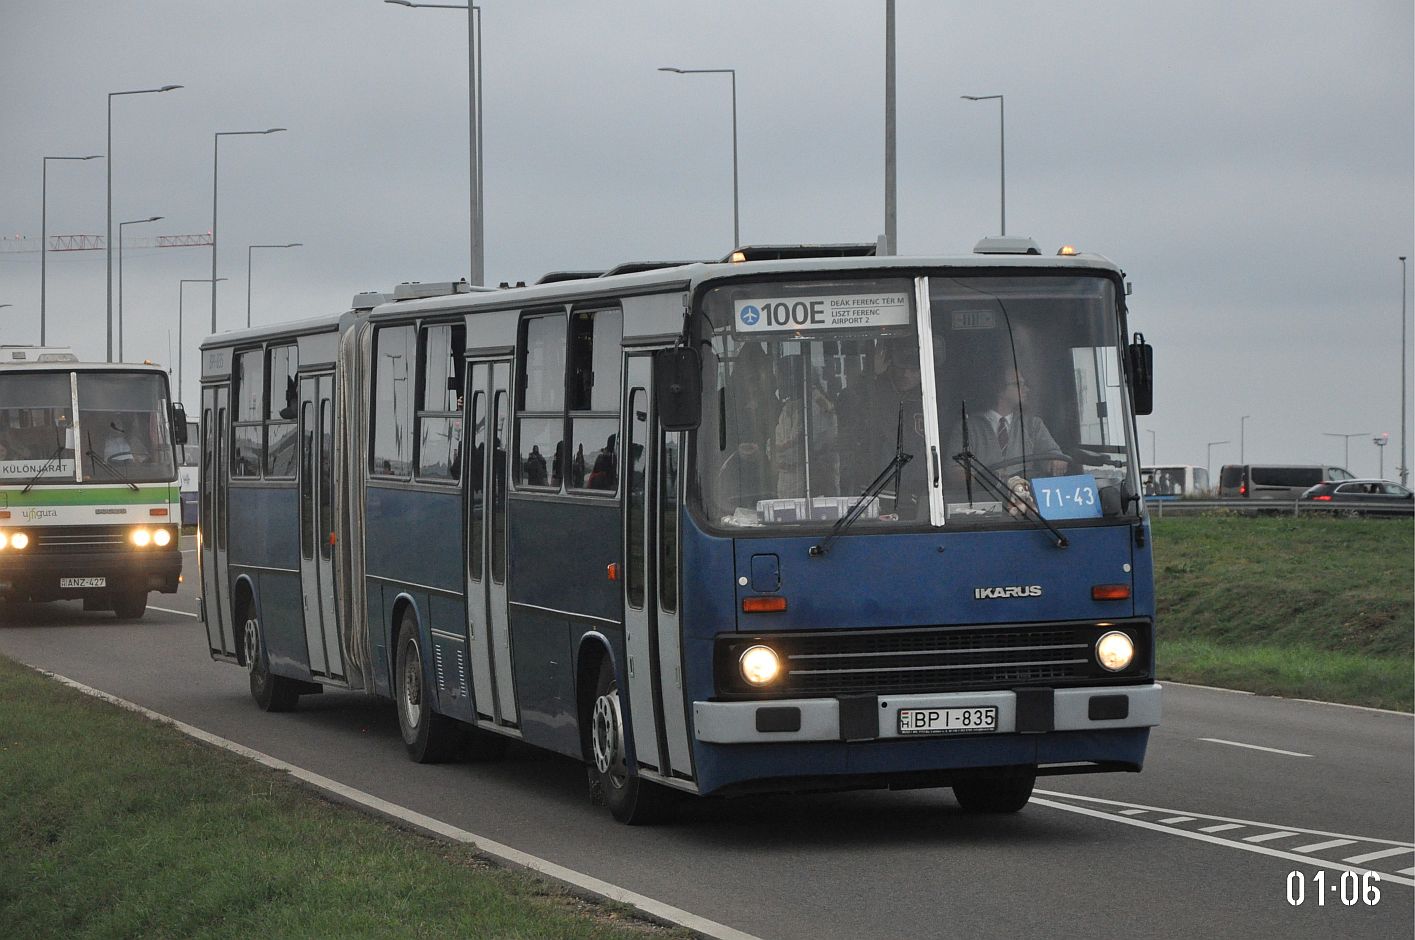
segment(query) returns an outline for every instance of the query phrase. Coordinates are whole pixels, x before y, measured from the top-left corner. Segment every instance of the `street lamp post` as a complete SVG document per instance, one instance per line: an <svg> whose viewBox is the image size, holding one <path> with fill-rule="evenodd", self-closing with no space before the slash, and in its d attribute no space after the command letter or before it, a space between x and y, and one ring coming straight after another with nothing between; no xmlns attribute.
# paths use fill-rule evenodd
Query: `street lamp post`
<svg viewBox="0 0 1415 940"><path fill-rule="evenodd" d="M1212 467L1212 447L1230 443L1230 440L1220 440L1222 441L1209 442L1207 446L1208 447L1206 467L1211 480L1213 478Z"/></svg>
<svg viewBox="0 0 1415 940"><path fill-rule="evenodd" d="M1407 354L1406 323L1407 317L1406 308L1407 256L1398 256L1402 266L1401 350L1401 448L1400 459L1401 463L1398 474L1401 486L1408 486L1409 467L1407 460L1406 438L1407 430L1407 379L1406 360Z"/></svg>
<svg viewBox="0 0 1415 940"><path fill-rule="evenodd" d="M285 128L269 128L264 130L252 131L217 132L214 135L213 179L213 217L211 234L212 238L211 309L211 334L217 333L217 282L221 279L217 277L217 228L219 147L220 137L227 136L265 135L285 131Z"/></svg>
<svg viewBox="0 0 1415 940"><path fill-rule="evenodd" d="M301 247L303 243L287 243L285 244L264 244L248 246L248 272L247 281L248 285L247 308L247 328L251 327L252 323L251 314L251 287L252 253L254 249L279 249Z"/></svg>
<svg viewBox="0 0 1415 940"><path fill-rule="evenodd" d="M182 85L165 85L160 87L108 93L107 124L107 216L105 234L106 266L106 284L107 302L106 307L107 329L107 362L113 362L113 304L112 275L113 271L112 232L113 228L112 211L112 99L117 96L165 92L182 88Z"/></svg>
<svg viewBox="0 0 1415 940"><path fill-rule="evenodd" d="M728 74L731 80L731 98L733 177L733 249L740 247L738 156L737 131L737 105L735 75L735 69L684 69L673 67L660 67L659 71L685 75L690 74Z"/></svg>
<svg viewBox="0 0 1415 940"><path fill-rule="evenodd" d="M961 96L964 100L976 101L999 100L1000 171L1001 191L1001 228L1000 235L1005 236L1006 232L1005 221L1005 107L1004 94L982 96Z"/></svg>
<svg viewBox="0 0 1415 940"><path fill-rule="evenodd" d="M1324 436L1340 437L1344 439L1344 457L1343 468L1349 471L1350 467L1349 462L1349 443L1352 438L1364 436L1370 432L1358 432L1347 434L1336 432L1322 432Z"/></svg>
<svg viewBox="0 0 1415 940"><path fill-rule="evenodd" d="M68 160L85 161L95 159L101 159L103 155L90 155L86 156L43 156L42 167L42 206L41 249L41 292L40 315L40 346L46 346L46 275L48 249L47 244L47 163L52 160Z"/></svg>
<svg viewBox="0 0 1415 940"><path fill-rule="evenodd" d="M481 8L474 4L461 5L411 2L407 0L384 0L390 4L414 9L429 8L467 11L468 17L469 112L470 214L471 241L470 282L475 285L483 285L485 278L484 247L483 185L481 63Z"/></svg>
<svg viewBox="0 0 1415 940"><path fill-rule="evenodd" d="M1240 421L1240 464L1246 463L1246 449L1245 445L1246 437L1246 421L1252 416L1246 415L1242 415Z"/></svg>
<svg viewBox="0 0 1415 940"><path fill-rule="evenodd" d="M1384 480L1384 448L1389 442L1389 436L1388 432L1384 432L1373 437L1373 443L1378 447L1379 463L1379 479Z"/></svg>
<svg viewBox="0 0 1415 940"><path fill-rule="evenodd" d="M123 351L123 275L122 271L123 241L123 227L134 224L144 224L161 220L163 216L153 216L146 218L120 222L118 226L119 235L118 244L118 362L122 361L124 356Z"/></svg>
<svg viewBox="0 0 1415 940"><path fill-rule="evenodd" d="M201 278L203 279L180 279L179 284L179 320L177 357L178 361L178 378L176 398L180 401L184 391L183 382L183 360L184 352L183 337L184 315L184 289L186 283L205 283L211 279Z"/></svg>

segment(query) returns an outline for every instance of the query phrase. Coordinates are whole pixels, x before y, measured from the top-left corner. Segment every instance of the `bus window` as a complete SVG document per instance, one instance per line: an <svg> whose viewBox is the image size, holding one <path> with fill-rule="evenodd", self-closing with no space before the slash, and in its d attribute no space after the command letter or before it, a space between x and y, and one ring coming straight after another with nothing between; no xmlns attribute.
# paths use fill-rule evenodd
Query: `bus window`
<svg viewBox="0 0 1415 940"><path fill-rule="evenodd" d="M679 456L679 434L675 432L663 432L660 439L659 476L659 583L660 605L664 611L673 612L677 607L678 502Z"/></svg>
<svg viewBox="0 0 1415 940"><path fill-rule="evenodd" d="M313 403L305 402L302 407L301 423L302 427L301 511L302 557L306 559L313 559L315 534L314 525L313 461L315 428L313 421Z"/></svg>
<svg viewBox="0 0 1415 940"><path fill-rule="evenodd" d="M412 389L409 380L414 354L414 328L410 326L384 327L375 334L374 393L374 406L370 471L372 475L407 479L412 466Z"/></svg>
<svg viewBox="0 0 1415 940"><path fill-rule="evenodd" d="M268 355L268 389L265 410L266 433L265 474L267 478L293 479L296 471L297 447L295 419L298 396L296 375L298 368L298 351L294 344L270 347Z"/></svg>
<svg viewBox="0 0 1415 940"><path fill-rule="evenodd" d="M236 402L233 426L233 440L231 452L231 477L257 478L261 475L263 440L264 350L256 349L240 353L236 358L234 395Z"/></svg>
<svg viewBox="0 0 1415 940"><path fill-rule="evenodd" d="M517 455L514 468L515 482L518 487L559 489L565 461L563 451L566 341L564 314L529 316L522 323L521 357L517 386Z"/></svg>
<svg viewBox="0 0 1415 940"><path fill-rule="evenodd" d="M647 440L647 402L645 390L637 387L631 392L629 403L631 418L625 452L628 466L626 532L627 536L626 583L628 603L633 607L643 608L645 595L645 525L647 489L645 475L645 444Z"/></svg>
<svg viewBox="0 0 1415 940"><path fill-rule="evenodd" d="M473 436L472 462L469 468L469 482L468 489L471 495L471 504L469 534L469 569L473 581L481 581L484 557L484 485L486 468L487 440L485 392L479 390L473 394L470 413Z"/></svg>
<svg viewBox="0 0 1415 940"><path fill-rule="evenodd" d="M462 356L465 339L465 327L460 324L444 324L425 327L421 334L419 380L421 388L417 421L418 431L417 476L421 479L459 482L463 433L460 400L464 364Z"/></svg>
<svg viewBox="0 0 1415 940"><path fill-rule="evenodd" d="M506 479L504 442L507 406L507 392L497 391L494 398L492 429L494 437L492 479L492 537L491 555L492 581L501 585L506 579Z"/></svg>
<svg viewBox="0 0 1415 940"><path fill-rule="evenodd" d="M622 314L618 309L575 313L571 320L570 373L570 463L567 488L615 494L618 486L618 451L617 442Z"/></svg>

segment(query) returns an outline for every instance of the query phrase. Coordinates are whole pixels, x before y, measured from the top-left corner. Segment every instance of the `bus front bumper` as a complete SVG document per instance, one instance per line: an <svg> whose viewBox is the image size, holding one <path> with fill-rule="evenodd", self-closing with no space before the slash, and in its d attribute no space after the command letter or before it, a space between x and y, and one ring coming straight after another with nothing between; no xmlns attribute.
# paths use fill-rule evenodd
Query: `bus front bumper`
<svg viewBox="0 0 1415 940"><path fill-rule="evenodd" d="M116 590L140 590L173 593L177 592L182 570L182 556L175 543L171 549L78 553L6 551L0 558L0 595L39 601L102 596Z"/></svg>
<svg viewBox="0 0 1415 940"><path fill-rule="evenodd" d="M722 702L695 701L693 710L696 740L709 744L881 741L891 739L917 740L1076 731L1102 731L1149 728L1160 724L1162 686L1150 685L964 692L928 695L850 696L846 697ZM900 731L902 710L982 709L995 708L995 726L982 732L962 730L950 733L918 735Z"/></svg>

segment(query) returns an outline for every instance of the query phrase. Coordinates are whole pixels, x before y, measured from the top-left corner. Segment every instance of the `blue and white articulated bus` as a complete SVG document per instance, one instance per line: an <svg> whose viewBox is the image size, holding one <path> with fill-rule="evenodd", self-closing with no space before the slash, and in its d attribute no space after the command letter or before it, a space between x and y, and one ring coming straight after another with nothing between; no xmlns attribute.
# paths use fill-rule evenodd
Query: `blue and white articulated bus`
<svg viewBox="0 0 1415 940"><path fill-rule="evenodd" d="M82 598L86 609L112 609L119 618L134 619L144 615L149 592L176 593L181 578L180 525L174 446L185 440L186 423L181 407L171 401L167 374L154 364L84 364L64 349L0 346L0 599L35 602Z"/></svg>
<svg viewBox="0 0 1415 940"><path fill-rule="evenodd" d="M742 249L728 262L633 268L500 290L406 284L391 296L363 295L342 315L212 337L203 344L201 552L204 615L212 657L246 667L259 706L282 711L322 688L352 689L393 700L409 755L422 763L459 755L490 759L512 738L585 761L592 791L625 823L655 820L679 797L855 788L950 787L965 810L1008 813L1026 805L1037 775L1140 770L1162 697L1154 678L1154 594L1149 528L1140 486L1134 415L1150 411L1152 351L1139 335L1128 343L1124 272L1102 257L1070 252L1044 258L1028 240L1007 239L954 258L884 258L833 249Z"/></svg>

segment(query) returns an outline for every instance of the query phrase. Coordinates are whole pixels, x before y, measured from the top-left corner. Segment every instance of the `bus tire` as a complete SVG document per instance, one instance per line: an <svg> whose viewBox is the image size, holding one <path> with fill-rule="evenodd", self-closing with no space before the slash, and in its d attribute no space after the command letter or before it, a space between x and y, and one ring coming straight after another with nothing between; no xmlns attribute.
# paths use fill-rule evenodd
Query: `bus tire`
<svg viewBox="0 0 1415 940"><path fill-rule="evenodd" d="M252 697L261 710L269 712L291 712L297 705L301 684L294 680L274 675L270 672L268 659L258 618L254 611L247 610L243 630L244 648L249 678L249 686Z"/></svg>
<svg viewBox="0 0 1415 940"><path fill-rule="evenodd" d="M1028 803L1034 787L1036 775L1034 768L1019 768L1014 770L984 774L955 782L952 786L956 800L964 811L970 813L1014 813L1019 811Z"/></svg>
<svg viewBox="0 0 1415 940"><path fill-rule="evenodd" d="M454 756L463 740L455 721L434 711L425 681L427 670L416 621L410 613L405 612L401 620L396 647L395 666L395 702L403 741L409 757L417 763L441 763Z"/></svg>
<svg viewBox="0 0 1415 940"><path fill-rule="evenodd" d="M614 818L628 825L651 825L664 821L672 815L677 794L673 791L642 779L627 765L621 703L612 664L607 656L601 663L590 715L590 762L588 772L591 802L606 804Z"/></svg>
<svg viewBox="0 0 1415 940"><path fill-rule="evenodd" d="M116 592L111 596L112 609L118 619L129 620L141 619L146 611L148 596L146 590L126 590L120 592Z"/></svg>

